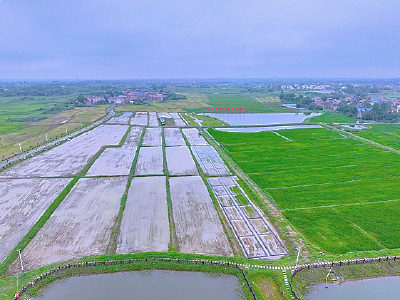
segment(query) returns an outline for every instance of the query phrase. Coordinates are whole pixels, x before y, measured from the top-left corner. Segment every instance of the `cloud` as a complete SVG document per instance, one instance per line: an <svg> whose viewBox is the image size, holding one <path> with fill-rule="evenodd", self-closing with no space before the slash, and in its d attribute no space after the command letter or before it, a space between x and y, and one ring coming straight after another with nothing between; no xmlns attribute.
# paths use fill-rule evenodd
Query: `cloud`
<svg viewBox="0 0 400 300"><path fill-rule="evenodd" d="M377 2L373 1L315 0L225 0L213 1L207 0L167 1L151 0L117 1L90 0L86 1L2 0L0 6L0 78L26 78L30 76L44 78L74 78L76 74L81 78L117 78L208 77L236 77L285 76L311 77L328 76L343 77L348 74L371 76L400 76L399 60L400 40L397 17L400 11L396 1Z"/></svg>

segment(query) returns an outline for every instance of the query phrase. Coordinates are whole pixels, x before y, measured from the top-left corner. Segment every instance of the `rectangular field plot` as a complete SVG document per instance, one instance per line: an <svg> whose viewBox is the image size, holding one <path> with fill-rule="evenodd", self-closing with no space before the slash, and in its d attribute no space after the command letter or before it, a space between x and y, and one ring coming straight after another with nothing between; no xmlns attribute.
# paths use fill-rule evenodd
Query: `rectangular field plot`
<svg viewBox="0 0 400 300"><path fill-rule="evenodd" d="M22 253L24 258L24 264L27 269L32 269L51 264L92 255L105 254L107 246L110 240L111 233L120 207L121 198L126 188L127 178L83 178L78 181L71 191L54 212L50 218Z"/></svg>
<svg viewBox="0 0 400 300"><path fill-rule="evenodd" d="M228 256L232 255L232 251L229 245L218 216L206 187L201 177L197 176L192 176L188 177L173 177L169 178L173 215L179 247L181 252Z"/></svg>
<svg viewBox="0 0 400 300"><path fill-rule="evenodd" d="M237 177L209 177L207 179L225 214L235 234L242 246L243 250L247 257L252 258L278 258L287 254L287 251L279 240L272 226L265 215L260 211L256 207L248 198L247 196L237 183ZM276 241L277 245L265 242L265 234L271 235L270 239Z"/></svg>
<svg viewBox="0 0 400 300"><path fill-rule="evenodd" d="M149 126L154 126L152 127L159 126L157 115L157 113L155 112L149 112Z"/></svg>
<svg viewBox="0 0 400 300"><path fill-rule="evenodd" d="M168 170L171 175L198 175L198 172L188 147L186 146L178 146L176 147L169 147L165 148Z"/></svg>
<svg viewBox="0 0 400 300"><path fill-rule="evenodd" d="M186 144L181 132L180 129L176 128L164 128L164 134L165 142L166 146L185 146Z"/></svg>
<svg viewBox="0 0 400 300"><path fill-rule="evenodd" d="M126 206L122 219L120 233L118 237L117 254L145 251L167 252L170 239L166 185L166 177L137 177L132 179L131 186L129 190Z"/></svg>
<svg viewBox="0 0 400 300"><path fill-rule="evenodd" d="M67 185L71 179L66 179L61 178L57 179L1 179L0 184L0 263L4 260L23 238L43 214L50 205L59 194Z"/></svg>
<svg viewBox="0 0 400 300"><path fill-rule="evenodd" d="M211 146L192 146L191 148L194 155L196 159L200 165L202 169L205 174L210 176L227 175L231 174L229 170L215 149Z"/></svg>
<svg viewBox="0 0 400 300"><path fill-rule="evenodd" d="M125 125L129 125L129 118L125 117L113 117L108 121L106 122L109 124L114 124Z"/></svg>
<svg viewBox="0 0 400 300"><path fill-rule="evenodd" d="M100 150L101 146L108 145L118 145L123 136L127 130L129 126L121 125L104 125L87 132L50 150L23 161L1 172L0 173L0 178L18 178L37 177L44 176L48 177L69 176L74 175L80 171L88 162L96 152Z"/></svg>
<svg viewBox="0 0 400 300"><path fill-rule="evenodd" d="M89 176L108 176L125 175L129 175L132 164L136 153L136 149L132 148L128 150L121 148L106 148L95 162L88 171L86 175Z"/></svg>
<svg viewBox="0 0 400 300"><path fill-rule="evenodd" d="M289 141L269 132L251 133L229 133L209 130L214 137L228 152L233 159L251 179L274 199L284 215L296 229L303 233L308 240L325 252L330 253L345 253L353 251L388 249L400 248L400 226L395 215L399 215L398 201L400 193L400 155L361 141L346 137L334 131L321 129L297 129L280 131ZM400 125L373 125L372 128L355 134L393 148L397 147Z"/></svg>
<svg viewBox="0 0 400 300"><path fill-rule="evenodd" d="M141 127L131 127L131 129L126 138L122 146L123 149L131 150L136 149L139 143L141 136L143 128Z"/></svg>
<svg viewBox="0 0 400 300"><path fill-rule="evenodd" d="M196 128L184 128L186 129L182 129L182 130L190 145L194 146L203 145L208 145L204 138Z"/></svg>
<svg viewBox="0 0 400 300"><path fill-rule="evenodd" d="M132 117L130 123L131 125L135 125L146 126L148 123L148 116L147 112L136 112L136 113L135 117Z"/></svg>
<svg viewBox="0 0 400 300"><path fill-rule="evenodd" d="M182 127L187 126L186 124L181 118L178 113L170 113L170 114L173 119L176 126Z"/></svg>
<svg viewBox="0 0 400 300"><path fill-rule="evenodd" d="M162 137L161 128L146 128L146 129L143 140L142 146L161 146L162 144Z"/></svg>
<svg viewBox="0 0 400 300"><path fill-rule="evenodd" d="M163 156L162 147L140 147L139 154L135 170L135 175L159 175L163 174Z"/></svg>

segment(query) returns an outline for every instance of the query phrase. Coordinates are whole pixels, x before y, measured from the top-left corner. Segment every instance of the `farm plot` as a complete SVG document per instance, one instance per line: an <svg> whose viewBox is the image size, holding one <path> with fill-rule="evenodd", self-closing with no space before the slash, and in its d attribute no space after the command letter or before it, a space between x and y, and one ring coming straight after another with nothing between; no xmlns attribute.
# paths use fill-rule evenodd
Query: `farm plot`
<svg viewBox="0 0 400 300"><path fill-rule="evenodd" d="M161 128L146 128L146 129L143 140L142 146L161 146L162 144L162 137Z"/></svg>
<svg viewBox="0 0 400 300"><path fill-rule="evenodd" d="M172 177L169 179L173 211L173 215L179 247L181 252L228 256L232 255L232 251L228 243L218 216L206 187L201 177L197 176L190 176L188 177Z"/></svg>
<svg viewBox="0 0 400 300"><path fill-rule="evenodd" d="M163 169L163 156L162 147L140 147L139 154L135 170L135 175L159 175L164 174Z"/></svg>
<svg viewBox="0 0 400 300"><path fill-rule="evenodd" d="M299 129L279 131L291 141L267 132L253 133L226 133L210 130L210 132L227 151L233 159L250 177L258 185L275 200L276 206L295 228L303 233L306 238L324 252L342 254L350 251L377 250L385 248L393 249L400 247L400 229L398 219L386 217L398 211L400 167L399 155L360 141L344 137L338 133L322 129Z"/></svg>
<svg viewBox="0 0 400 300"><path fill-rule="evenodd" d="M158 115L158 117L171 118L173 117L169 114L171 113L163 112L159 112Z"/></svg>
<svg viewBox="0 0 400 300"><path fill-rule="evenodd" d="M42 215L57 196L70 181L70 179L59 178L57 179L2 179L0 182L0 260L1 263L7 256L17 245Z"/></svg>
<svg viewBox="0 0 400 300"><path fill-rule="evenodd" d="M89 170L86 175L89 176L110 176L125 175L129 175L130 171L136 152L136 148L131 148L128 150L120 148L106 148L92 166Z"/></svg>
<svg viewBox="0 0 400 300"><path fill-rule="evenodd" d="M213 177L207 179L213 190L225 214L247 257L252 258L260 258L277 259L288 253L264 214L249 200L247 196L237 183L235 177ZM226 199L230 199L229 203Z"/></svg>
<svg viewBox="0 0 400 300"><path fill-rule="evenodd" d="M112 229L119 210L121 198L124 192L127 182L127 178L83 178L78 181L71 191L31 242L23 251L24 262L27 269L32 269L59 262L80 258L86 256L104 254L110 239Z"/></svg>
<svg viewBox="0 0 400 300"><path fill-rule="evenodd" d="M204 138L196 128L184 128L186 129L182 129L182 130L190 145L194 146L203 145L208 145Z"/></svg>
<svg viewBox="0 0 400 300"><path fill-rule="evenodd" d="M148 113L146 112L136 112L135 117L132 117L130 123L131 125L135 125L146 126L148 123Z"/></svg>
<svg viewBox="0 0 400 300"><path fill-rule="evenodd" d="M198 175L198 172L188 147L186 146L179 146L175 147L169 147L165 148L167 164L170 175Z"/></svg>
<svg viewBox="0 0 400 300"><path fill-rule="evenodd" d="M82 169L96 152L100 150L101 146L108 145L117 145L120 141L128 128L128 126L122 125L106 125L98 127L75 138L57 147L28 159L0 172L0 178L21 178L46 176L50 177L65 176L69 176L74 175Z"/></svg>
<svg viewBox="0 0 400 300"><path fill-rule="evenodd" d="M160 125L158 123L157 113L155 112L149 112L149 126L156 126Z"/></svg>
<svg viewBox="0 0 400 300"><path fill-rule="evenodd" d="M185 122L183 121L178 113L170 113L170 114L173 119L176 126L181 126L179 127L187 126Z"/></svg>
<svg viewBox="0 0 400 300"><path fill-rule="evenodd" d="M125 140L121 148L124 149L131 150L136 149L139 143L143 128L141 127L132 127Z"/></svg>
<svg viewBox="0 0 400 300"><path fill-rule="evenodd" d="M181 132L180 129L176 128L164 128L164 134L165 142L166 146L182 146L186 145L185 140L184 140Z"/></svg>
<svg viewBox="0 0 400 300"><path fill-rule="evenodd" d="M230 175L231 173L221 158L216 150L211 146L192 146L191 148L194 155L196 159L200 165L202 169L205 174L210 176L221 175Z"/></svg>
<svg viewBox="0 0 400 300"><path fill-rule="evenodd" d="M166 186L166 178L159 176L157 177L137 177L133 178L129 191L125 210L122 219L120 233L118 237L117 254L128 253L143 251L150 251L167 252L170 239L167 199Z"/></svg>
<svg viewBox="0 0 400 300"><path fill-rule="evenodd" d="M108 121L105 123L111 124L128 125L129 123L129 118L125 117L113 117Z"/></svg>

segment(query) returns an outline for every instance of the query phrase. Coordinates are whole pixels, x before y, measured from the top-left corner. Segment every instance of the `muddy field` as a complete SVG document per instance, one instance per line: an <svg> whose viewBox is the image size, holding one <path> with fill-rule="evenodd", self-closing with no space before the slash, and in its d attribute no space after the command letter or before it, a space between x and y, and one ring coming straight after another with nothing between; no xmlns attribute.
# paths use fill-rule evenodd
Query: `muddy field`
<svg viewBox="0 0 400 300"><path fill-rule="evenodd" d="M176 126L178 126L182 127L187 126L186 124L181 118L178 113L170 113L170 114L173 119Z"/></svg>
<svg viewBox="0 0 400 300"><path fill-rule="evenodd" d="M136 153L136 148L131 148L128 150L120 148L106 148L92 166L89 170L86 175L89 176L110 176L125 175L129 175L130 170Z"/></svg>
<svg viewBox="0 0 400 300"><path fill-rule="evenodd" d="M204 145L208 145L208 144L203 137L204 136L199 135L199 131L195 128L186 128L182 130L190 145L195 146Z"/></svg>
<svg viewBox="0 0 400 300"><path fill-rule="evenodd" d="M130 125L135 125L146 126L148 123L148 116L147 112L136 112L135 117L131 117Z"/></svg>
<svg viewBox="0 0 400 300"><path fill-rule="evenodd" d="M54 148L45 152L28 159L0 172L0 178L23 178L47 176L49 177L66 176L76 175L87 163L94 154L104 145L117 145L120 141L128 128L128 126L122 125L102 125Z"/></svg>
<svg viewBox="0 0 400 300"><path fill-rule="evenodd" d="M54 263L60 262L72 259L77 259L86 256L104 254L110 239L112 229L119 210L121 198L126 187L127 178L82 178L78 182L31 242L22 253L24 258L24 262L27 269L31 269Z"/></svg>
<svg viewBox="0 0 400 300"><path fill-rule="evenodd" d="M241 244L244 252L248 258L270 258L275 259L287 254L286 250L278 239L272 226L265 215L254 205L236 182L236 177L211 177L207 179L223 210L234 232Z"/></svg>
<svg viewBox="0 0 400 300"><path fill-rule="evenodd" d="M166 147L165 149L166 153L166 157L168 170L171 175L198 175L198 172L188 147L186 146L178 146L176 147Z"/></svg>
<svg viewBox="0 0 400 300"><path fill-rule="evenodd" d="M232 251L228 243L217 213L202 178L198 176L190 176L188 177L172 177L169 179L170 183L170 189L173 208L173 216L175 224L177 239L181 252L228 256L232 255Z"/></svg>
<svg viewBox="0 0 400 300"><path fill-rule="evenodd" d="M140 147L139 154L135 170L135 175L159 175L164 174L163 169L163 156L162 147Z"/></svg>
<svg viewBox="0 0 400 300"><path fill-rule="evenodd" d="M133 178L129 191L125 210L122 219L120 233L118 237L117 254L126 253L152 251L167 252L170 239L167 199L166 186L166 178L159 176L157 177L139 177Z"/></svg>
<svg viewBox="0 0 400 300"><path fill-rule="evenodd" d="M158 117L172 118L173 117L169 114L171 113L164 112L161 112L157 113Z"/></svg>
<svg viewBox="0 0 400 300"><path fill-rule="evenodd" d="M210 176L223 175L230 175L231 173L221 158L216 150L211 146L192 146L191 148L194 155L196 159L200 165L202 169L205 174Z"/></svg>
<svg viewBox="0 0 400 300"><path fill-rule="evenodd" d="M159 126L158 122L157 113L155 112L150 112L149 115L149 126Z"/></svg>
<svg viewBox="0 0 400 300"><path fill-rule="evenodd" d="M146 128L146 129L143 140L142 146L161 146L162 144L162 137L161 128Z"/></svg>
<svg viewBox="0 0 400 300"><path fill-rule="evenodd" d="M108 121L105 123L110 124L114 124L125 125L129 125L129 118L125 117L113 117Z"/></svg>
<svg viewBox="0 0 400 300"><path fill-rule="evenodd" d="M0 184L0 263L4 260L23 238L42 215L48 207L70 181L71 179L58 178L60 179L1 179Z"/></svg>
<svg viewBox="0 0 400 300"><path fill-rule="evenodd" d="M131 129L126 138L121 148L126 149L136 149L139 143L143 128L141 127L131 127Z"/></svg>
<svg viewBox="0 0 400 300"><path fill-rule="evenodd" d="M164 128L164 132L165 142L166 146L185 146L186 144L181 132L180 129L176 128Z"/></svg>

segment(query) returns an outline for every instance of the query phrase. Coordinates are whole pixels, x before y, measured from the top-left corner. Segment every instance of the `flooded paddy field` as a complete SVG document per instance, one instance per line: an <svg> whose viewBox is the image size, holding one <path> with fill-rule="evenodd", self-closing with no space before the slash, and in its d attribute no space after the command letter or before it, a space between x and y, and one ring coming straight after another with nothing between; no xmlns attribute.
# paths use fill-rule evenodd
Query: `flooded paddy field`
<svg viewBox="0 0 400 300"><path fill-rule="evenodd" d="M52 202L72 179L57 178L59 179L1 179L0 184L0 263L6 258L43 214Z"/></svg>
<svg viewBox="0 0 400 300"><path fill-rule="evenodd" d="M130 171L136 152L136 148L131 148L128 150L120 148L106 148L92 166L87 173L86 176L110 176L125 175L129 175Z"/></svg>
<svg viewBox="0 0 400 300"><path fill-rule="evenodd" d="M186 146L178 146L174 147L165 147L168 170L171 175L198 175L198 171L188 147Z"/></svg>
<svg viewBox="0 0 400 300"><path fill-rule="evenodd" d="M117 243L117 254L130 253L142 251L152 251L167 252L170 239L166 184L166 177L156 176L158 177L139 177L133 178L129 191L125 209L122 220L120 232Z"/></svg>
<svg viewBox="0 0 400 300"><path fill-rule="evenodd" d="M173 216L175 224L177 240L181 252L228 256L232 255L232 250L229 245L222 226L207 189L201 177L197 176L191 176L187 177L172 177L169 179L170 183L170 190L173 209Z"/></svg>
<svg viewBox="0 0 400 300"><path fill-rule="evenodd" d="M292 129L279 132L284 138L271 132L247 133L232 133L210 130L213 136L225 149L242 170L262 189L272 197L284 216L312 243L327 253L340 254L352 251L359 251L387 249L396 249L400 247L400 222L398 216L400 212L399 199L400 188L398 184L400 173L399 155L382 149L363 141L348 138L336 132L320 128L314 129Z"/></svg>
<svg viewBox="0 0 400 300"><path fill-rule="evenodd" d="M79 180L35 237L23 251L24 262L26 269L32 269L54 263L80 258L86 256L104 254L107 246L110 240L111 232L120 207L121 198L126 188L127 178L84 178ZM18 263L15 261L13 269L18 268Z"/></svg>
<svg viewBox="0 0 400 300"><path fill-rule="evenodd" d="M148 113L146 112L136 112L135 117L131 117L130 122L131 125L135 125L146 126L148 123Z"/></svg>
<svg viewBox="0 0 400 300"><path fill-rule="evenodd" d="M246 299L243 289L237 277L232 275L210 275L205 273L195 272L185 272L158 270L153 271L131 272L82 276L69 278L51 286L40 296L32 298L32 300L53 300L56 294L58 300L83 299L110 300L108 299L126 299L128 295L134 295L135 299L158 300L162 299L167 300L181 300L185 299L198 300L242 300Z"/></svg>
<svg viewBox="0 0 400 300"><path fill-rule="evenodd" d="M187 126L185 122L182 119L178 113L170 113L170 114L173 119L176 126L182 127Z"/></svg>
<svg viewBox="0 0 400 300"><path fill-rule="evenodd" d="M216 150L211 146L192 146L191 148L195 158L200 165L202 169L205 174L211 176L226 175L230 175L231 173L225 164Z"/></svg>
<svg viewBox="0 0 400 300"><path fill-rule="evenodd" d="M149 112L149 124L147 125L151 126L156 127L154 126L159 126L158 122L157 113L155 112Z"/></svg>
<svg viewBox="0 0 400 300"><path fill-rule="evenodd" d="M195 128L184 128L186 129L182 129L182 130L190 145L196 145L194 146L201 145L208 145L203 136L200 135L198 130Z"/></svg>
<svg viewBox="0 0 400 300"><path fill-rule="evenodd" d="M163 167L163 153L161 145L160 147L140 147L139 154L135 170L135 175L159 175L164 174Z"/></svg>
<svg viewBox="0 0 400 300"><path fill-rule="evenodd" d="M132 127L125 140L122 146L117 148L106 148L97 159L89 170L86 175L89 176L108 176L129 175L136 152L143 128L141 127Z"/></svg>
<svg viewBox="0 0 400 300"><path fill-rule="evenodd" d="M46 176L50 177L65 176L69 176L74 175L79 172L102 146L109 145L117 145L129 127L124 125L102 125L54 148L25 160L15 165L0 172L0 178L21 178Z"/></svg>
<svg viewBox="0 0 400 300"><path fill-rule="evenodd" d="M113 117L108 121L105 123L110 124L114 124L125 125L129 125L129 117L124 117L120 116L122 117Z"/></svg>
<svg viewBox="0 0 400 300"><path fill-rule="evenodd" d="M186 144L184 138L183 140L182 132L177 128L163 128L164 132L165 142L166 146L185 146Z"/></svg>
<svg viewBox="0 0 400 300"><path fill-rule="evenodd" d="M143 128L141 127L131 127L131 129L128 134L121 148L124 149L133 149L137 147L139 143Z"/></svg>
<svg viewBox="0 0 400 300"><path fill-rule="evenodd" d="M143 140L142 146L161 146L162 144L162 135L161 128L146 128L146 129Z"/></svg>

